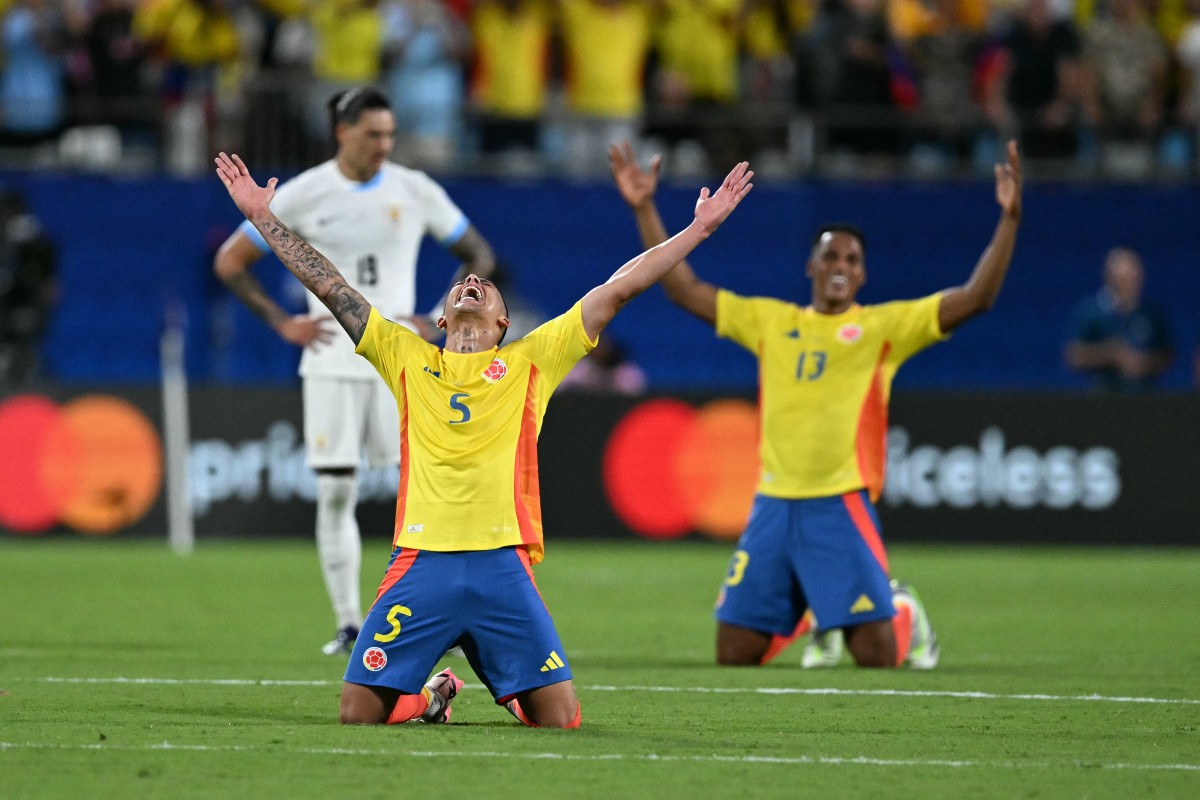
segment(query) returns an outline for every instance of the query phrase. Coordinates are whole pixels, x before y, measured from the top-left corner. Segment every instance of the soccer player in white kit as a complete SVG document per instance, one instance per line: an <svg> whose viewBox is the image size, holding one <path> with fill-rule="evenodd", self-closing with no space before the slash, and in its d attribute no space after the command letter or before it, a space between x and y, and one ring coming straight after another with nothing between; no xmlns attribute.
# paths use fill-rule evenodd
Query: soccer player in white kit
<svg viewBox="0 0 1200 800"><path fill-rule="evenodd" d="M334 158L302 173L279 188L270 208L280 219L329 258L371 305L391 320L408 322L417 332L433 337L435 330L427 318L414 317L416 260L423 236L430 235L463 262L452 282L468 274L486 276L494 270L494 251L443 189L424 173L387 161L394 144L395 124L387 97L374 87L358 87L331 97L329 107L337 149ZM399 463L399 421L395 400L372 366L355 355L352 341L341 335L329 311L315 296L308 295L309 314L291 316L264 291L250 267L271 250L254 227L245 221L224 243L215 257L215 273L243 303L287 341L305 348L299 368L303 386L304 434L308 464L317 472L316 540L323 574L336 618L337 634L322 650L329 655L351 652L362 621L360 590L361 540L355 514L357 495L357 468L364 451L371 466Z"/></svg>

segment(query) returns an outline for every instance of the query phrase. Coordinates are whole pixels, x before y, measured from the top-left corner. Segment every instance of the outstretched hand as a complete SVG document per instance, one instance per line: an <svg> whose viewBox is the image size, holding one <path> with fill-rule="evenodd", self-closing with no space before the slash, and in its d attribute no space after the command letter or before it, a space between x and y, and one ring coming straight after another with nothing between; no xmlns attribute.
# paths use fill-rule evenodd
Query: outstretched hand
<svg viewBox="0 0 1200 800"><path fill-rule="evenodd" d="M662 160L660 155L654 155L649 162L649 171L643 171L638 165L630 141L624 141L619 145L614 143L609 146L610 169L619 192L628 205L635 209L652 200L655 194Z"/></svg>
<svg viewBox="0 0 1200 800"><path fill-rule="evenodd" d="M996 195L997 201L1004 213L1009 216L1019 218L1021 214L1021 200L1022 180L1020 158L1017 142L1011 139L1007 144L1007 164L995 164L996 188Z"/></svg>
<svg viewBox="0 0 1200 800"><path fill-rule="evenodd" d="M710 195L707 187L702 188L695 209L695 218L709 235L716 230L754 186L750 181L755 173L748 170L748 162L741 162L729 173L716 193Z"/></svg>
<svg viewBox="0 0 1200 800"><path fill-rule="evenodd" d="M215 160L217 173L238 208L248 219L259 213L267 210L274 195L277 178L270 178L264 188L257 185L240 157L235 154L231 157L221 152Z"/></svg>

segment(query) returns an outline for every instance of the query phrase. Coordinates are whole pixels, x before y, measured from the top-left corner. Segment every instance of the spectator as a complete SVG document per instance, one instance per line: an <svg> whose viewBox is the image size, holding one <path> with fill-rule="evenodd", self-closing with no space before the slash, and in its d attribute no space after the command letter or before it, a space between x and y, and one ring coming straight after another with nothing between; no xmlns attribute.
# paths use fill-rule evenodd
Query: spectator
<svg viewBox="0 0 1200 800"><path fill-rule="evenodd" d="M475 51L475 65L470 93L478 115L479 148L486 156L508 152L524 155L537 152L541 144L541 117L545 110L551 26L550 10L545 0L480 0L471 17Z"/></svg>
<svg viewBox="0 0 1200 800"><path fill-rule="evenodd" d="M1167 67L1166 52L1162 39L1147 17L1144 0L1112 0L1110 16L1094 21L1085 38L1085 104L1090 124L1100 137L1102 162L1108 171L1118 174L1144 175L1152 167L1153 143L1160 133L1163 120Z"/></svg>
<svg viewBox="0 0 1200 800"><path fill-rule="evenodd" d="M559 386L563 391L583 391L634 396L642 394L646 390L647 378L642 368L628 358L622 345L608 336L600 337L598 344L588 356L579 361Z"/></svg>
<svg viewBox="0 0 1200 800"><path fill-rule="evenodd" d="M1182 30L1175 46L1175 54L1179 67L1180 96L1179 101L1179 119L1191 134L1190 146L1194 156L1197 144L1196 139L1197 132L1200 128L1200 0L1188 0L1188 7L1191 17Z"/></svg>
<svg viewBox="0 0 1200 800"><path fill-rule="evenodd" d="M1071 159L1078 153L1082 89L1081 47L1078 33L1071 20L1055 17L1047 0L1030 0L1004 40L1005 63L998 80L990 84L984 104L986 114L1002 140L1018 133L1025 153L1031 159Z"/></svg>
<svg viewBox="0 0 1200 800"><path fill-rule="evenodd" d="M1102 287L1097 294L1082 301L1076 309L1064 355L1069 367L1090 377L1094 388L1106 391L1134 391L1148 388L1169 368L1172 357L1172 342L1166 315L1156 306L1143 299L1144 270L1140 257L1132 249L1117 247L1109 252L1105 261Z"/></svg>
<svg viewBox="0 0 1200 800"><path fill-rule="evenodd" d="M387 67L384 84L395 110L401 159L424 167L445 168L457 157L462 133L462 113L464 101L464 62L469 46L469 32L465 24L450 12L442 0L391 0L381 8L385 24L384 50Z"/></svg>
<svg viewBox="0 0 1200 800"><path fill-rule="evenodd" d="M240 42L238 32L224 0L150 0L137 8L133 21L133 31L155 51L163 68L161 87L165 103L165 159L170 171L185 174L203 170L211 149L210 140L215 123L215 93L221 71L235 66L239 55Z"/></svg>
<svg viewBox="0 0 1200 800"><path fill-rule="evenodd" d="M3 50L3 68L0 72L0 141L10 144L32 144L52 139L58 135L65 120L65 100L63 90L63 68L60 56L64 34L62 19L44 0L15 0L0 20L0 40Z"/></svg>
<svg viewBox="0 0 1200 800"><path fill-rule="evenodd" d="M37 218L28 212L23 196L14 191L0 193L0 293L0 386L13 386L37 378L40 373L39 344L57 296L55 247L43 232Z"/></svg>
<svg viewBox="0 0 1200 800"><path fill-rule="evenodd" d="M738 63L740 34L742 26L742 0L662 0L662 13L655 26L655 65L652 94L654 115L648 120L646 135L660 137L667 145L684 148L680 156L699 149L708 155L694 166L707 174L711 162L720 163L737 157L731 129L735 114L725 112L738 98Z"/></svg>
<svg viewBox="0 0 1200 800"><path fill-rule="evenodd" d="M379 0L325 0L313 5L310 18L315 40L315 50L312 67L315 83L309 92L305 116L308 135L313 141L325 143L330 135L327 102L329 97L360 85L377 83L381 75L384 39L384 20L378 8Z"/></svg>
<svg viewBox="0 0 1200 800"><path fill-rule="evenodd" d="M150 106L151 100L146 94L142 74L145 58L145 44L134 34L133 23L136 0L99 0L83 34L91 82L84 91L92 102L94 117L88 121L116 125L124 133L136 133L146 130L153 119Z"/></svg>
<svg viewBox="0 0 1200 800"><path fill-rule="evenodd" d="M606 154L609 143L636 138L642 115L642 77L648 53L650 30L650 6L648 0L561 0L567 103L570 113L566 126L565 169L577 176L600 174L607 170Z"/></svg>
<svg viewBox="0 0 1200 800"><path fill-rule="evenodd" d="M822 48L827 54L823 82L827 109L829 113L828 142L831 149L853 155L894 155L899 151L901 142L900 131L901 121L892 94L892 73L889 64L889 32L882 0L846 0L823 9L817 23Z"/></svg>
<svg viewBox="0 0 1200 800"><path fill-rule="evenodd" d="M910 40L906 49L916 74L919 103L918 135L922 152L940 165L964 158L971 154L981 118L974 91L975 66L983 50L983 41L968 6L959 0L937 0L925 24Z"/></svg>
<svg viewBox="0 0 1200 800"><path fill-rule="evenodd" d="M775 0L780 7L777 15L782 19L780 25L787 40L787 49L795 72L792 83L792 98L796 107L808 111L814 106L818 81L818 63L819 43L814 36L821 0Z"/></svg>

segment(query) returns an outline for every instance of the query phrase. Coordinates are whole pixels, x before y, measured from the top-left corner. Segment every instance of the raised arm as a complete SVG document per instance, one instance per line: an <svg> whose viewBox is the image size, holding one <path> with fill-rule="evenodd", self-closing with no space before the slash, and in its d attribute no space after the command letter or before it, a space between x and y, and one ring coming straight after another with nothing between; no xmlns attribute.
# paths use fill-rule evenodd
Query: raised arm
<svg viewBox="0 0 1200 800"><path fill-rule="evenodd" d="M617 188L634 213L639 235L644 246L650 248L667 241L668 235L654 202L661 160L657 155L652 158L649 171L644 171L637 165L631 145L627 141L621 145L610 145L610 165ZM684 259L661 279L661 283L671 301L710 324L715 324L717 287L699 279Z"/></svg>
<svg viewBox="0 0 1200 800"><path fill-rule="evenodd" d="M1017 142L1009 141L1007 145L1007 163L995 167L997 201L1001 210L1000 217L990 242L983 252L966 284L944 291L939 308L939 324L942 331L947 333L955 329L971 318L991 308L999 293L1012 258L1022 211L1021 197L1022 179Z"/></svg>
<svg viewBox="0 0 1200 800"><path fill-rule="evenodd" d="M239 156L228 157L223 151L215 160L217 173L238 208L259 231L281 261L331 312L356 344L360 341L366 326L371 307L359 292L349 285L334 265L319 252L284 225L269 209L277 179L272 177L264 188L257 185Z"/></svg>
<svg viewBox="0 0 1200 800"><path fill-rule="evenodd" d="M741 162L731 171L715 194L710 195L707 188L702 188L695 210L695 217L689 226L674 236L652 247L617 270L607 282L591 290L583 299L583 320L586 332L592 337L596 337L623 306L663 277L674 268L701 242L714 232L752 188L751 179L753 175L746 162Z"/></svg>

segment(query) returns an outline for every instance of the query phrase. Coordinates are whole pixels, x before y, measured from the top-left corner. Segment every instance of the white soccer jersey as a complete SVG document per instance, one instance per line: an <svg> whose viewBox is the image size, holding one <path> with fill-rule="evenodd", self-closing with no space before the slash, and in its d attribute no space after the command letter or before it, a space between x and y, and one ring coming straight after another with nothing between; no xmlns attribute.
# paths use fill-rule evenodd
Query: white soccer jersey
<svg viewBox="0 0 1200 800"><path fill-rule="evenodd" d="M423 173L387 161L376 176L363 184L345 177L332 160L308 170L279 187L270 207L280 220L328 258L354 287L384 316L392 319L414 314L416 262L423 235L428 234L447 247L456 243L468 227L468 220L438 184ZM300 375L308 377L378 378L370 363L355 355L353 343L334 321L337 332L330 343L305 348L300 364ZM265 252L270 248L248 220L240 229ZM309 313L329 318L330 313L311 292L308 296Z"/></svg>

